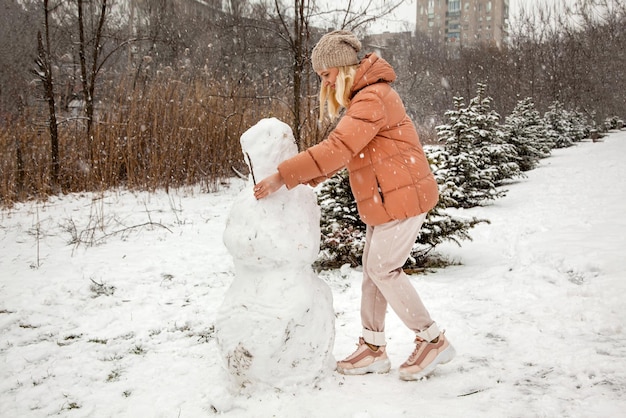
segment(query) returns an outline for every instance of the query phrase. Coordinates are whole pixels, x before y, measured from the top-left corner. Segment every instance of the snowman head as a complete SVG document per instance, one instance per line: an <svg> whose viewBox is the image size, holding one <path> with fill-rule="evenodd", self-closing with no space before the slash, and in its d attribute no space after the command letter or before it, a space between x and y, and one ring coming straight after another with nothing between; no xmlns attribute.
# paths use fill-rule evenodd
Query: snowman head
<svg viewBox="0 0 626 418"><path fill-rule="evenodd" d="M240 142L245 160L254 176L256 182L276 172L278 165L285 160L297 154L298 151L291 128L283 122L275 118L267 118L261 120L241 135Z"/></svg>

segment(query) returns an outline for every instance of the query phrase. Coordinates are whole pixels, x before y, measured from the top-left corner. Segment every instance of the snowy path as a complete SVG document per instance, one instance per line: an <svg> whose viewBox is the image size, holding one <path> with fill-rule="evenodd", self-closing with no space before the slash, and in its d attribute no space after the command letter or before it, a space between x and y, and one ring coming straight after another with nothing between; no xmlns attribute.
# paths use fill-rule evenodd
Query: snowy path
<svg viewBox="0 0 626 418"><path fill-rule="evenodd" d="M315 388L297 388L291 393L259 393L245 397L228 397L211 327L232 275L232 263L220 239L230 204L243 184L238 181L220 193L204 194L196 190L167 195L125 192L55 198L45 204L28 203L0 213L0 417L213 417L212 405L228 417L567 417L626 416L626 292L624 248L626 232L626 165L626 131L613 133L602 143L583 142L572 148L557 150L526 178L509 187L508 195L487 207L468 210L467 214L491 220L470 232L474 240L460 247L445 244L440 251L461 264L414 278L414 282L429 309L457 349L458 357L425 381L403 382L397 379L397 367L412 350L411 337L391 311L388 316L389 352L393 367L391 374L356 377L332 376ZM360 272L351 270L324 272L323 276L333 290L336 319L335 357L340 358L351 352L359 335ZM77 238L87 241L103 238L93 245L67 245Z"/></svg>

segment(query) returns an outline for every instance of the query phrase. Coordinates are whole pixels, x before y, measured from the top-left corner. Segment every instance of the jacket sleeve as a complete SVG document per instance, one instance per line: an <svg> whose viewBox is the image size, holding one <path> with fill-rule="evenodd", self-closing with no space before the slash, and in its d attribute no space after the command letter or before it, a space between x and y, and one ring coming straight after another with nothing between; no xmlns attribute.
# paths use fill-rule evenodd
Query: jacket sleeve
<svg viewBox="0 0 626 418"><path fill-rule="evenodd" d="M370 91L366 88L357 94L350 104L346 113L335 128L325 140L314 146L281 163L278 168L287 188L291 189L299 184L307 183L313 179L320 177L327 177L345 167L368 144L387 123L386 110L382 100L374 91Z"/></svg>

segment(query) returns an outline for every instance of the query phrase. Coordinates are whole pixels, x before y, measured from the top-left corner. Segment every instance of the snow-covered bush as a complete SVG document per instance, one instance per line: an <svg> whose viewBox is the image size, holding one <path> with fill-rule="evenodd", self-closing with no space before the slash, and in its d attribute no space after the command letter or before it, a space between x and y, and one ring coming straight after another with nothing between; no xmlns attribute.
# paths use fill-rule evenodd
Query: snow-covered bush
<svg viewBox="0 0 626 418"><path fill-rule="evenodd" d="M439 202L428 214L417 241L420 246L414 248L412 256L416 259L422 258L438 245L446 241L452 241L459 245L461 240L472 240L468 231L479 223L489 221L473 217L469 218L452 215L445 209L458 207L458 201L463 199L462 195L463 191L451 178L447 177L448 171L439 167L440 163L450 160L446 150L442 147L429 146L424 148L439 187Z"/></svg>
<svg viewBox="0 0 626 418"><path fill-rule="evenodd" d="M585 116L581 112L566 110L560 102L556 101L549 107L549 111L544 114L544 118L546 125L546 137L554 143L554 148L563 148L571 146L575 143L589 137L591 127Z"/></svg>
<svg viewBox="0 0 626 418"><path fill-rule="evenodd" d="M622 129L624 126L624 121L617 116L614 116L606 118L603 125L604 125L605 130L613 130Z"/></svg>
<svg viewBox="0 0 626 418"><path fill-rule="evenodd" d="M491 109L491 98L485 95L486 85L478 84L477 96L466 106L462 97L455 98L455 109L445 113L449 123L437 127L438 137L445 149L436 156L437 175L442 185L450 190L450 196L456 203L451 206L466 208L477 206L505 195L505 191L497 188L507 180L522 175L518 162L518 156L514 146L506 142L505 135L498 125L499 115Z"/></svg>
<svg viewBox="0 0 626 418"><path fill-rule="evenodd" d="M342 170L321 185L317 193L321 212L320 228L321 232L320 256L317 263L322 267L337 267L347 263L353 266L360 265L365 241L365 226L359 217L356 204L349 185L349 178L347 170Z"/></svg>
<svg viewBox="0 0 626 418"><path fill-rule="evenodd" d="M573 141L569 134L572 128L569 122L568 115L560 102L554 101L550 106L548 111L544 114L544 118L546 125L546 136L553 144L553 148L565 148L573 145Z"/></svg>
<svg viewBox="0 0 626 418"><path fill-rule="evenodd" d="M476 117L473 123L477 130L478 134L474 146L478 153L482 156L481 160L484 168L494 167L496 171L495 184L500 185L507 180L521 175L519 167L517 163L518 158L515 147L506 142L504 134L499 126L500 115L491 108L492 102L492 98L486 95L486 85L478 82L477 89L477 96L470 101L470 108L476 108Z"/></svg>
<svg viewBox="0 0 626 418"><path fill-rule="evenodd" d="M552 143L545 138L545 124L539 113L535 108L532 98L527 98L519 101L511 114L506 117L502 129L504 133L506 142L514 146L517 154L517 160L520 170L525 171L531 170L537 166L540 159L548 157L551 153Z"/></svg>
<svg viewBox="0 0 626 418"><path fill-rule="evenodd" d="M586 138L588 138L591 130L591 126L588 119L582 112L577 110L573 111L568 112L570 123L572 127L571 135L574 142L579 142Z"/></svg>
<svg viewBox="0 0 626 418"><path fill-rule="evenodd" d="M434 158L434 162L437 169L435 173L439 183L444 189L452 201L451 207L462 207L467 208L476 206L487 200L492 200L502 195L496 188L495 180L497 173L495 169L491 167L484 169L479 155L473 147L477 136L476 127L472 125L472 118L471 109L465 106L463 98L455 98L455 109L447 111L445 115L450 123L437 127L438 137L444 148Z"/></svg>

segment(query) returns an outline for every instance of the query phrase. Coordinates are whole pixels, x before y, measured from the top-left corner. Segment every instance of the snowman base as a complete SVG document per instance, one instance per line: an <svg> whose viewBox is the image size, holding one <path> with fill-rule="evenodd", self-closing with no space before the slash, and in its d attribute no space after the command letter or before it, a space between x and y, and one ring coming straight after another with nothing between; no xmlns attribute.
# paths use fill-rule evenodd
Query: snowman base
<svg viewBox="0 0 626 418"><path fill-rule="evenodd" d="M248 388L270 388L284 390L296 386L313 385L335 369L335 361L332 355L334 341L334 314L330 289L312 270L300 269L291 271L282 270L277 274L255 280L253 284L245 289L235 288L231 294L227 294L216 321L217 343L226 369L231 377L234 390L239 391Z"/></svg>

